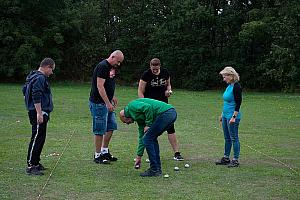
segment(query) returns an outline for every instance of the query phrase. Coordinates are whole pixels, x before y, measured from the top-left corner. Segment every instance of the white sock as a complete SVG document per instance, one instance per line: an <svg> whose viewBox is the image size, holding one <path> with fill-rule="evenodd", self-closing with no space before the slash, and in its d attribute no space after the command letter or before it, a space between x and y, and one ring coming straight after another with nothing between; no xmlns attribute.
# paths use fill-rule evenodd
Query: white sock
<svg viewBox="0 0 300 200"><path fill-rule="evenodd" d="M103 154L108 153L108 148L105 148L101 147L101 153Z"/></svg>
<svg viewBox="0 0 300 200"><path fill-rule="evenodd" d="M95 158L96 158L100 157L101 153L95 152Z"/></svg>

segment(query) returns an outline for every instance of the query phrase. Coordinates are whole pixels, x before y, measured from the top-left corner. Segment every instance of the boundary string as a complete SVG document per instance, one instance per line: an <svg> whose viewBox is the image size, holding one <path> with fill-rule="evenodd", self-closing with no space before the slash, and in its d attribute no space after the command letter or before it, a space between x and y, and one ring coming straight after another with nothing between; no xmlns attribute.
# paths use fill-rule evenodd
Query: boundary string
<svg viewBox="0 0 300 200"><path fill-rule="evenodd" d="M37 196L37 200L38 200L42 197L41 196L49 182L50 179L52 175L60 160L68 146L74 133L75 133L75 131L74 129L70 136L68 141L65 146L61 154L57 160L54 166L51 171L51 172L48 177L44 185L39 193L38 198Z"/></svg>
<svg viewBox="0 0 300 200"><path fill-rule="evenodd" d="M244 142L245 146L258 153L275 161L286 167L296 174L300 176L300 174L293 168L287 164L277 159L262 152L258 150L257 150L249 145L245 143ZM216 126L215 128L222 132L223 132L221 128L219 128Z"/></svg>

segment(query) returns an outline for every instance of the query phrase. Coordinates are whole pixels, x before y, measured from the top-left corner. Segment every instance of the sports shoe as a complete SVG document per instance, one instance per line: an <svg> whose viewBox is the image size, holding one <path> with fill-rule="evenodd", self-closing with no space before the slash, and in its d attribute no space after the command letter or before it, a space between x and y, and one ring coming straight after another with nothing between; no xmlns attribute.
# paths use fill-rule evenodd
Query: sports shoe
<svg viewBox="0 0 300 200"><path fill-rule="evenodd" d="M221 160L216 161L215 164L218 165L226 165L230 164L230 159L225 157L222 157Z"/></svg>
<svg viewBox="0 0 300 200"><path fill-rule="evenodd" d="M38 167L39 166L31 166L26 168L26 173L29 175L35 175L40 176L45 174L39 170Z"/></svg>
<svg viewBox="0 0 300 200"><path fill-rule="evenodd" d="M108 152L108 153L103 154L103 157L107 160L112 161L116 161L119 159L113 156Z"/></svg>
<svg viewBox="0 0 300 200"><path fill-rule="evenodd" d="M139 175L142 177L153 177L162 176L162 171L160 170L153 170L150 168L144 172Z"/></svg>
<svg viewBox="0 0 300 200"><path fill-rule="evenodd" d="M37 166L37 167L39 171L43 171L47 169L48 168L45 168L40 162Z"/></svg>
<svg viewBox="0 0 300 200"><path fill-rule="evenodd" d="M111 162L105 158L104 157L102 154L97 158L94 158L94 162L98 164L108 164Z"/></svg>
<svg viewBox="0 0 300 200"><path fill-rule="evenodd" d="M229 168L234 167L238 167L239 165L239 164L238 160L232 160L228 166Z"/></svg>
<svg viewBox="0 0 300 200"><path fill-rule="evenodd" d="M174 160L179 161L184 161L184 159L181 155L180 152L176 152L174 155Z"/></svg>

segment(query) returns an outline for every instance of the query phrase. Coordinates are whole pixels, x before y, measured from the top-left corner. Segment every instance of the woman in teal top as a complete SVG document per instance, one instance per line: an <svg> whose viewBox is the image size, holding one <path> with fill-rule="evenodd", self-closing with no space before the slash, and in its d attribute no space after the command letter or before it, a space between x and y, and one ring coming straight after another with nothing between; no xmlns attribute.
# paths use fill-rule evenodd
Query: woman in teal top
<svg viewBox="0 0 300 200"><path fill-rule="evenodd" d="M240 84L238 83L239 79L238 73L231 67L226 67L219 73L222 75L223 79L228 85L223 95L223 101L224 99L223 107L223 111L220 117L220 121L222 124L225 142L224 152L224 156L220 160L215 163L218 165L228 165L228 167L238 167L239 165L240 144L238 136L238 130L239 124L241 117L240 108L242 100L242 90ZM233 146L234 155L232 161L230 161L230 154L232 146Z"/></svg>

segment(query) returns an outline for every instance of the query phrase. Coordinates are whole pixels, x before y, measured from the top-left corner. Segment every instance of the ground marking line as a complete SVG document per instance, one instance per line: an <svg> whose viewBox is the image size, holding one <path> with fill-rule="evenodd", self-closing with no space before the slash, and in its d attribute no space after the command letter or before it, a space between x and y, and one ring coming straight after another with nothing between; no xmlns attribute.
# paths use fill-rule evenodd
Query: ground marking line
<svg viewBox="0 0 300 200"><path fill-rule="evenodd" d="M255 151L256 152L261 154L269 158L274 160L288 168L295 173L295 174L300 175L298 172L287 164L279 160L264 153L260 151L255 149L252 147L246 144L245 144L247 147Z"/></svg>
<svg viewBox="0 0 300 200"><path fill-rule="evenodd" d="M300 175L295 169L291 167L287 164L277 159L262 152L258 150L257 150L254 148L245 143L244 143L246 147L251 148L249 149L253 150L258 153L271 159L277 162L291 170L291 171L295 173L295 174L300 176ZM216 126L215 128L222 132L224 131Z"/></svg>
<svg viewBox="0 0 300 200"><path fill-rule="evenodd" d="M69 139L64 148L61 154L57 160L54 166L51 171L51 172L48 177L45 184L44 185L39 194L37 198L37 200L39 200L41 196L49 181L55 169L64 153L67 148L67 147L70 142L73 135L75 131L74 129L72 133L69 138Z"/></svg>

